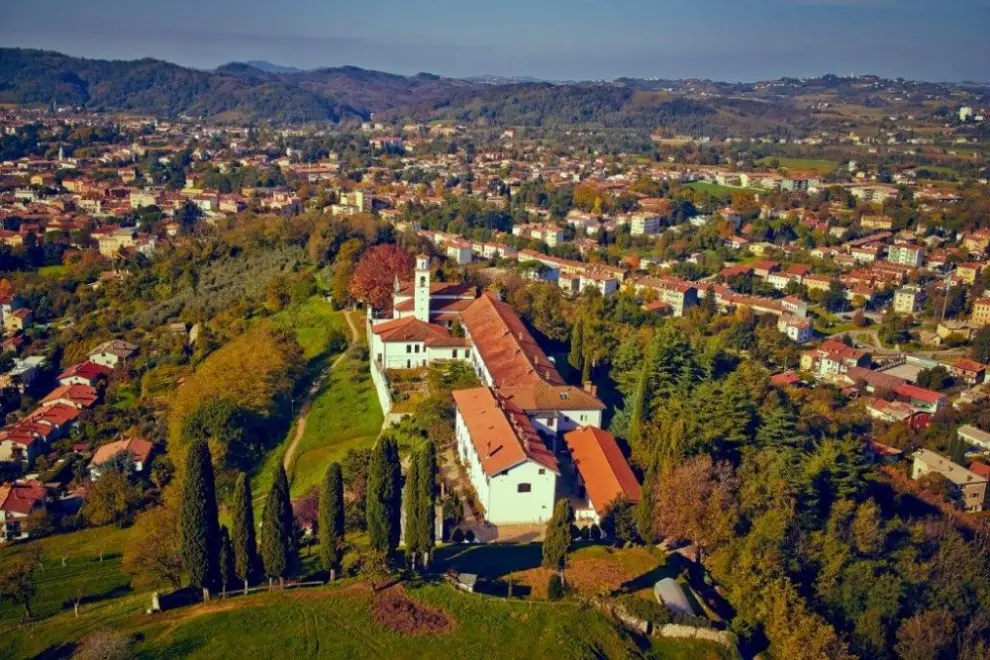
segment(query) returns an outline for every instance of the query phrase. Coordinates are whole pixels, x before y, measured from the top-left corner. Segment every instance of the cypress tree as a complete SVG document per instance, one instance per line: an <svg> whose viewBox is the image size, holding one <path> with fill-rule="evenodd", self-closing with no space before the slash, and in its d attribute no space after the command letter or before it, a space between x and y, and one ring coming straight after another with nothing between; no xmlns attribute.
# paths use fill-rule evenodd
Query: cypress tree
<svg viewBox="0 0 990 660"><path fill-rule="evenodd" d="M422 551L420 543L422 539L421 491L421 482L420 467L417 454L411 462L406 476L405 491L403 497L403 502L405 513L405 546L407 558L412 568L416 567L417 554Z"/></svg>
<svg viewBox="0 0 990 660"><path fill-rule="evenodd" d="M340 463L334 462L329 467L323 481L319 499L319 533L321 561L325 570L329 572L331 581L335 579L337 572L340 568L343 554L345 527L344 496L342 471Z"/></svg>
<svg viewBox="0 0 990 660"><path fill-rule="evenodd" d="M369 469L368 486L368 498L366 506L366 513L371 546L374 550L386 552L390 556L398 546L399 535L400 499L400 472L397 446L393 438L383 438L374 448Z"/></svg>
<svg viewBox="0 0 990 660"><path fill-rule="evenodd" d="M234 493L232 532L232 540L234 555L234 570L237 577L243 582L245 593L251 580L257 575L259 561L258 556L250 481L245 473L240 473L237 478Z"/></svg>
<svg viewBox="0 0 990 660"><path fill-rule="evenodd" d="M561 499L556 503L553 513L546 530L542 552L542 566L555 571L562 571L565 565L566 555L570 545L570 528L574 518L574 513L567 499Z"/></svg>
<svg viewBox="0 0 990 660"><path fill-rule="evenodd" d="M435 512L437 469L436 447L432 441L428 441L426 447L415 457L419 465L419 490L418 505L420 509L420 536L418 543L420 550L423 554L422 564L424 568L428 565L435 543Z"/></svg>
<svg viewBox="0 0 990 660"><path fill-rule="evenodd" d="M190 577L191 584L203 590L204 601L209 599L210 591L219 585L219 565L220 535L213 469L207 444L201 439L190 444L186 458L185 480L183 484L180 518L180 527L183 563Z"/></svg>
<svg viewBox="0 0 990 660"><path fill-rule="evenodd" d="M220 584L222 597L225 597L227 586L232 583L235 576L234 559L234 551L230 535L226 526L221 526L219 564Z"/></svg>
<svg viewBox="0 0 990 660"><path fill-rule="evenodd" d="M584 361L584 322L582 317L575 322L571 338L570 350L568 360L572 367L577 370L583 371Z"/></svg>
<svg viewBox="0 0 990 660"><path fill-rule="evenodd" d="M283 466L279 463L272 488L269 492L262 518L261 553L265 571L270 579L278 578L281 586L295 559L294 521L289 494L288 480Z"/></svg>

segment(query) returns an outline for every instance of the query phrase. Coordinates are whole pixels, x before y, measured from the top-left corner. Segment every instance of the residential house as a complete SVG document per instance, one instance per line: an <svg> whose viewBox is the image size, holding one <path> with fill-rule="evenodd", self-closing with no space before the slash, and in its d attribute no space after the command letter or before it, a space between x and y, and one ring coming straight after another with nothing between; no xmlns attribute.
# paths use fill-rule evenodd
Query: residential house
<svg viewBox="0 0 990 660"><path fill-rule="evenodd" d="M984 509L986 498L988 479L975 473L945 457L926 449L919 449L914 453L912 471L912 479L917 480L929 474L935 473L941 475L953 485L958 504L964 510L968 512L978 512Z"/></svg>
<svg viewBox="0 0 990 660"><path fill-rule="evenodd" d="M660 233L662 218L657 215L646 213L634 213L630 219L630 231L632 235L637 236L647 235L652 236Z"/></svg>
<svg viewBox="0 0 990 660"><path fill-rule="evenodd" d="M0 484L0 542L6 542L27 539L29 535L24 524L25 520L35 511L44 511L47 505L47 492L43 485L34 481Z"/></svg>
<svg viewBox="0 0 990 660"><path fill-rule="evenodd" d="M91 351L88 356L90 362L109 367L114 368L130 359L138 350L138 346L129 342L117 339L113 339L103 343L98 346Z"/></svg>
<svg viewBox="0 0 990 660"><path fill-rule="evenodd" d="M973 310L971 318L971 322L980 326L990 324L990 297L986 296L982 296L973 302Z"/></svg>
<svg viewBox="0 0 990 660"><path fill-rule="evenodd" d="M984 382L985 378L986 366L973 360L963 359L955 362L951 365L950 369L953 375L960 380L970 386L976 385Z"/></svg>
<svg viewBox="0 0 990 660"><path fill-rule="evenodd" d="M371 355L376 365L381 369L403 369L420 368L441 360L471 360L471 343L463 337L454 337L445 326L424 322L413 316L408 316L377 324L371 326Z"/></svg>
<svg viewBox="0 0 990 660"><path fill-rule="evenodd" d="M813 328L811 322L803 318L787 315L778 316L777 329L789 338L796 343L801 344L811 340L813 336Z"/></svg>
<svg viewBox="0 0 990 660"><path fill-rule="evenodd" d="M907 243L896 243L888 249L887 261L912 268L920 268L924 260L924 248L920 246Z"/></svg>
<svg viewBox="0 0 990 660"><path fill-rule="evenodd" d="M88 361L70 367L61 373L57 378L60 385L81 385L94 386L102 379L108 378L113 372L113 369L104 365Z"/></svg>
<svg viewBox="0 0 990 660"><path fill-rule="evenodd" d="M817 348L806 352L801 357L801 369L808 371L813 371L820 377L826 377L845 373L852 367L869 367L872 363L871 355L866 351L848 346L840 341L833 339L828 339Z"/></svg>
<svg viewBox="0 0 990 660"><path fill-rule="evenodd" d="M145 439L133 437L119 440L100 446L95 452L89 464L88 468L91 479L95 481L101 476L101 469L109 462L113 460L119 455L126 454L133 464L134 472L143 472L148 464L151 455L154 449L153 443Z"/></svg>
<svg viewBox="0 0 990 660"><path fill-rule="evenodd" d="M976 262L965 262L959 264L953 273L952 278L954 283L961 283L971 285L975 283L976 278L982 271L983 265Z"/></svg>
<svg viewBox="0 0 990 660"><path fill-rule="evenodd" d="M982 430L974 426L968 425L962 425L957 430L957 436L968 444L972 446L978 447L982 450L990 450L990 433Z"/></svg>
<svg viewBox="0 0 990 660"><path fill-rule="evenodd" d="M909 403L919 410L933 414L944 408L948 401L948 397L938 392L908 383L904 383L894 390L898 398Z"/></svg>
<svg viewBox="0 0 990 660"><path fill-rule="evenodd" d="M895 313L908 315L913 314L920 310L923 301L925 297L924 292L921 288L915 285L907 285L895 291L893 303Z"/></svg>

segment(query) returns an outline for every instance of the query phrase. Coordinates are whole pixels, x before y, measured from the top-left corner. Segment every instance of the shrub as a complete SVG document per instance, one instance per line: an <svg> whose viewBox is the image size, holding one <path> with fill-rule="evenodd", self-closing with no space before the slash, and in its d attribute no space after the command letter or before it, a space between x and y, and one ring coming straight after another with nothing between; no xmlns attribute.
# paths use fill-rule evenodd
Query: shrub
<svg viewBox="0 0 990 660"><path fill-rule="evenodd" d="M547 596L549 600L554 601L562 599L565 595L563 581L558 573L554 572L549 577L547 588Z"/></svg>
<svg viewBox="0 0 990 660"><path fill-rule="evenodd" d="M589 530L589 536L591 540L601 540L602 536L602 531L600 527L596 524L592 524Z"/></svg>

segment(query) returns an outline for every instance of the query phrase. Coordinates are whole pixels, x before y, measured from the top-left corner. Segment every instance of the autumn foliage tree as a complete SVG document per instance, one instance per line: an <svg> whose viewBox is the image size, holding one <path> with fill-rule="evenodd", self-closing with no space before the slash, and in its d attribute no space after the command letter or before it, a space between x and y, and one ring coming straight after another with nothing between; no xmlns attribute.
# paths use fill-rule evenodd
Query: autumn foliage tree
<svg viewBox="0 0 990 660"><path fill-rule="evenodd" d="M713 463L709 456L703 455L689 460L678 466L664 472L659 479L659 484L654 495L653 521L655 531L664 536L680 539L689 539L695 544L697 557L700 562L704 553L732 538L738 517L738 509L735 498L735 475L729 463Z"/></svg>
<svg viewBox="0 0 990 660"><path fill-rule="evenodd" d="M362 256L354 270L350 283L350 292L356 298L364 301L377 309L391 309L394 283L396 278L402 281L411 279L414 263L413 256L398 246L390 244L382 244L367 250Z"/></svg>

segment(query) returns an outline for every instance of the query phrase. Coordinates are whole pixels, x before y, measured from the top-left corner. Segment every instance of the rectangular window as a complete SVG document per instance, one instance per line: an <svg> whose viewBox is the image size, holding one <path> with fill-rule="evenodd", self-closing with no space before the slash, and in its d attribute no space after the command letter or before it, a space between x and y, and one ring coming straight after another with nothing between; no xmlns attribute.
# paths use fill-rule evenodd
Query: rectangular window
<svg viewBox="0 0 990 660"><path fill-rule="evenodd" d="M420 353L420 347L417 343L417 345L415 345L415 353Z"/></svg>
<svg viewBox="0 0 990 660"><path fill-rule="evenodd" d="M453 351L453 359L457 359L458 357L458 351L459 350L455 349Z"/></svg>
<svg viewBox="0 0 990 660"><path fill-rule="evenodd" d="M531 492L531 484L527 483L521 483L517 485L517 493L527 493Z"/></svg>
<svg viewBox="0 0 990 660"><path fill-rule="evenodd" d="M411 345L407 345L406 347L407 351L407 354L410 354L412 351L412 347Z"/></svg>
<svg viewBox="0 0 990 660"><path fill-rule="evenodd" d="M541 475L545 475L546 471L546 470L541 468L541 469L538 470L538 474Z"/></svg>
<svg viewBox="0 0 990 660"><path fill-rule="evenodd" d="M465 349L465 358L470 358L471 356L471 354L470 349Z"/></svg>

